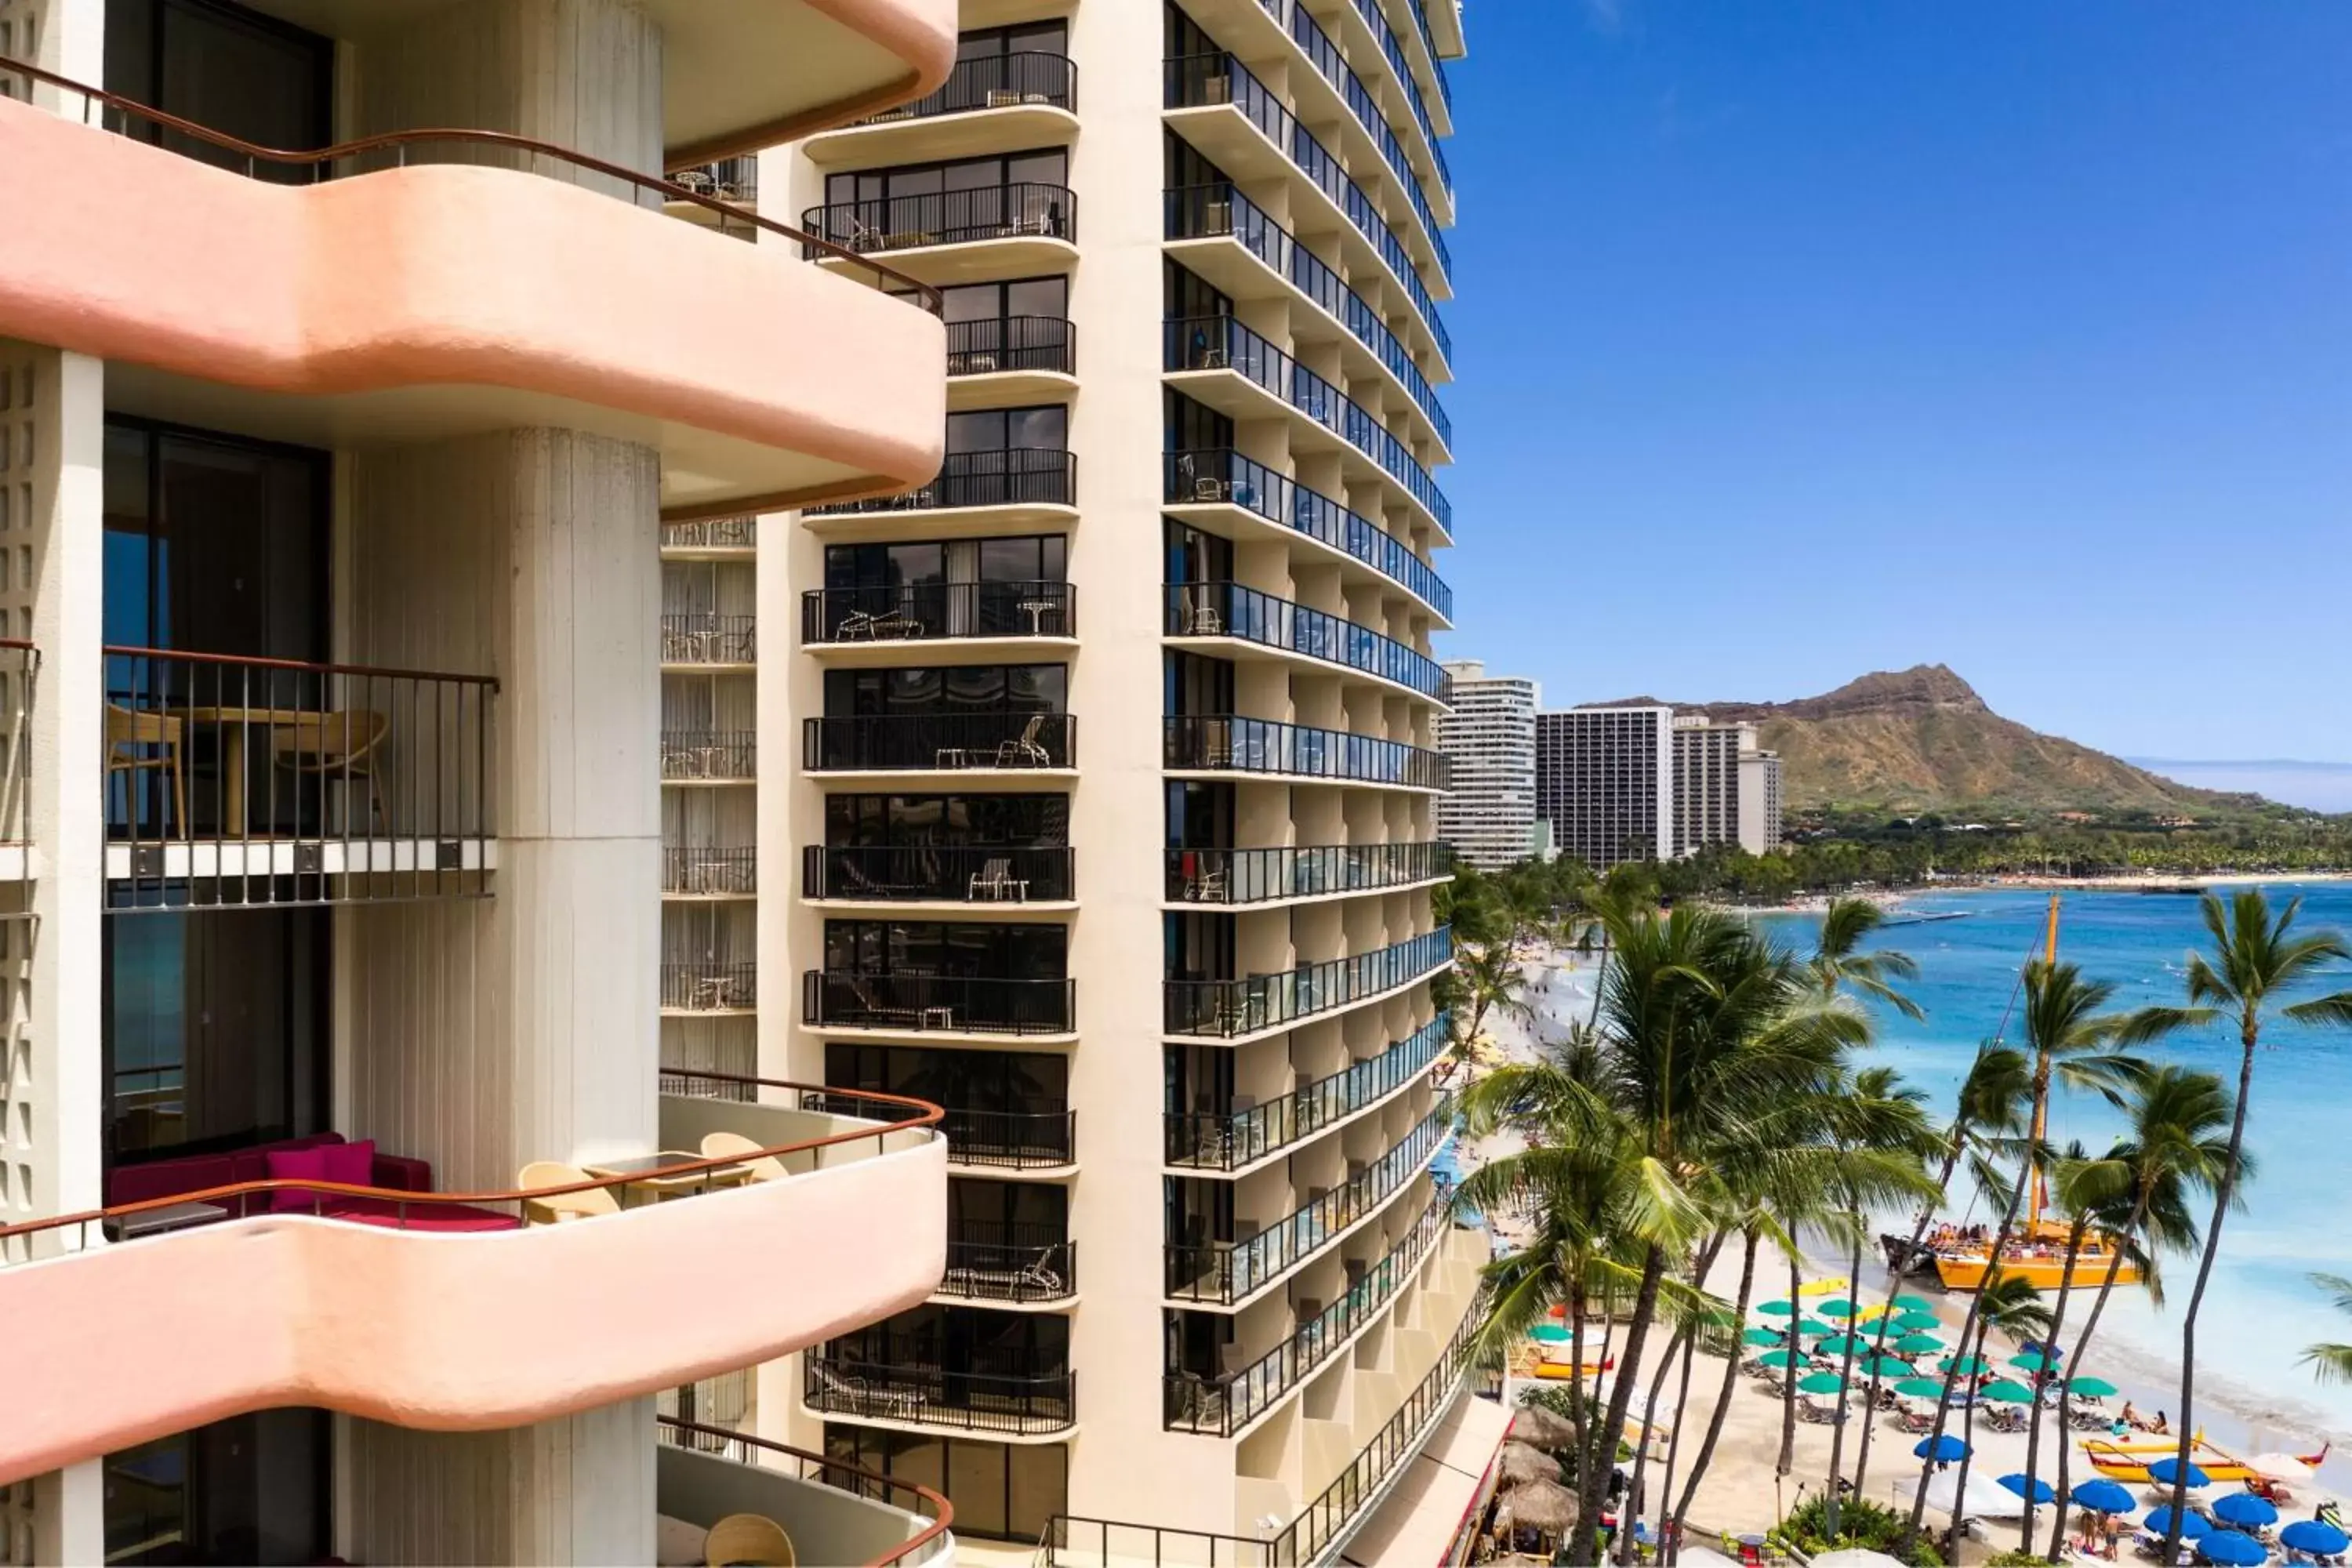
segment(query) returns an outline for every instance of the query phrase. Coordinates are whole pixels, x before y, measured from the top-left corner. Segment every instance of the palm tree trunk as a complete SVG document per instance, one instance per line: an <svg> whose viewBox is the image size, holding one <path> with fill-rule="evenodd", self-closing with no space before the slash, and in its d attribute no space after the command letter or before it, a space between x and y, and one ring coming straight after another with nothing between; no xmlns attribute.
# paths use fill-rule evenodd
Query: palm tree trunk
<svg viewBox="0 0 2352 1568"><path fill-rule="evenodd" d="M1873 1349L1874 1360L1883 1355L1889 1326L1895 1316L1890 1306L1899 1289L1904 1272L1924 1240L1926 1229L1943 1205L1942 1197L1935 1205L1924 1206L1899 1262L1890 1261L1887 1289L1890 1310L1882 1319L1880 1330ZM1949 1182L1956 1170L1967 1129L1960 1123L1953 1129L1952 1142L1937 1181L1939 1193L1948 1194ZM1863 1496L1875 1422L1864 1423L1854 1483L1856 1496Z"/></svg>
<svg viewBox="0 0 2352 1568"><path fill-rule="evenodd" d="M1964 1448L1958 1473L1950 1531L1948 1536L1945 1555L1948 1562L1958 1563L1961 1537L1967 1521L1966 1486L1973 1458L1973 1420L1977 1401L1972 1394L1964 1419L1962 1438ZM1972 1352L1965 1336L1961 1342L1963 1359L1981 1360L1990 1324L1978 1328ZM1924 1500L1926 1479L1923 1474L1918 1500Z"/></svg>
<svg viewBox="0 0 2352 1568"><path fill-rule="evenodd" d="M2244 1016L2242 1029L2242 1061L2226 1163L2215 1186L2215 1207L2206 1235L2196 1279L2182 1321L2182 1357L2178 1471L2170 1498L2171 1514L2164 1548L2166 1563L2177 1556L2195 1432L2193 1411L2195 1335L2198 1320L2234 1190L2255 1063L2258 1029L2251 1006Z"/></svg>
<svg viewBox="0 0 2352 1568"><path fill-rule="evenodd" d="M2123 1258L2120 1245L2110 1256L2108 1267L2074 1352L2075 1365L2080 1366L2116 1282ZM2116 1238L2119 1244L2123 1238L2137 1234L2145 1218L2152 1189L2143 1186L2123 1232ZM2067 1492L2071 1444L2062 1433L2057 1488L2062 1497ZM2053 1531L2048 1554L2053 1562L2060 1559L2064 1519L2063 1510ZM2071 1390L2062 1409L2071 1407Z"/></svg>
<svg viewBox="0 0 2352 1568"><path fill-rule="evenodd" d="M1795 1387L1802 1358L1796 1355L1796 1348L1801 1336L1795 1332L1795 1325L1801 1319L1802 1311L1799 1291L1801 1286L1801 1267L1792 1234L1789 1257L1790 1318L1789 1350L1792 1359L1791 1364L1783 1369L1783 1400L1781 1445L1776 1467L1776 1475L1784 1479L1792 1470L1795 1433Z"/></svg>
<svg viewBox="0 0 2352 1568"><path fill-rule="evenodd" d="M1854 1319L1858 1312L1847 1317L1841 1369L1842 1387L1838 1395L1838 1419L1833 1423L1829 1476L1824 1499L1825 1536L1833 1541L1837 1536L1840 1513L1839 1484L1843 1468L1845 1432L1853 1412L1849 1394L1854 1361ZM1861 1216L1858 1210L1850 1215L1854 1227L1851 1254L1849 1282L1850 1300L1859 1309L1858 1284L1861 1269L1862 1243ZM1870 1425L1871 1402L1864 1400L1863 1424L1865 1428ZM1875 1377L1870 1384L1874 1394Z"/></svg>
<svg viewBox="0 0 2352 1568"><path fill-rule="evenodd" d="M2032 1484L2038 1474L2042 1409L2039 1397L2044 1378L2048 1376L2058 1346L2072 1289L2072 1276L2088 1224L2087 1215L2078 1215L2070 1231L2061 1283L2044 1350L2044 1369L2033 1374L2031 1384L2036 1396L2032 1405L2024 1473L2028 1483L2019 1549L2023 1553L2032 1552L2034 1523ZM2062 1395L2060 1407L2062 1431L2059 1439L2062 1458L2066 1446L2065 1425L2067 1375L2062 1364L2056 1369ZM2063 1523L2064 1510L2063 1484L2053 1503Z"/></svg>
<svg viewBox="0 0 2352 1568"><path fill-rule="evenodd" d="M1665 1263L1664 1249L1653 1245L1646 1249L1641 1281L1629 1320L1627 1342L1617 1366L1614 1384L1601 1431L1589 1436L1594 1461L1580 1499L1580 1508L1570 1560L1587 1563L1600 1561L1596 1549L1602 1489L1607 1466L1599 1460L1604 1444L1613 1460L1615 1436L1622 1431L1638 1374L1643 1344L1652 1321Z"/></svg>
<svg viewBox="0 0 2352 1568"><path fill-rule="evenodd" d="M1981 1310L1983 1286L1990 1283L2032 1177L2033 1163L2029 1151L2011 1193L1989 1251L1985 1275L1972 1299L1958 1336L1958 1352L1952 1359L1952 1371L1947 1373L1934 1424L1928 1438L1929 1457L1923 1460L1919 1483L1904 1539L1909 1541L1917 1535L1924 1514L1927 1483L1934 1467L1933 1448L1945 1434L1951 1394L1960 1367L1970 1358L1968 1347L1972 1335L1977 1335ZM1973 1399L1967 1426L1972 1433Z"/></svg>
<svg viewBox="0 0 2352 1568"><path fill-rule="evenodd" d="M1665 1469L1661 1489L1660 1531L1658 1543L1659 1560L1664 1568L1672 1568L1678 1557L1680 1540L1679 1522L1670 1516L1684 1417L1689 1407L1689 1397L1696 1344L1695 1333L1685 1342L1673 1427L1668 1442ZM1731 1361L1736 1365L1736 1349Z"/></svg>
<svg viewBox="0 0 2352 1568"><path fill-rule="evenodd" d="M1570 1289L1569 1307L1571 1340L1570 1416L1575 1435L1576 1460L1572 1481L1580 1498L1586 1484L1591 1447L1588 1394L1581 1378L1574 1374L1585 1352L1586 1301L1580 1279Z"/></svg>
<svg viewBox="0 0 2352 1568"><path fill-rule="evenodd" d="M1635 1526L1638 1521L1637 1500L1643 1496L1649 1445L1649 1435L1654 1424L1656 1403L1674 1370L1677 1354L1685 1348L1695 1334L1691 1325L1679 1327L1668 1342L1646 1394L1643 1410L1643 1430L1642 1439L1635 1447L1633 1467L1625 1503L1620 1511L1620 1526L1617 1543L1617 1562L1629 1565L1636 1561Z"/></svg>
<svg viewBox="0 0 2352 1568"><path fill-rule="evenodd" d="M1677 1533L1691 1507L1717 1445L1736 1390L1739 1353L1736 1346L1724 1369L1716 1405L1705 1437L1696 1458L1684 1490L1674 1510L1671 1521ZM1760 1236L1750 1230L1745 1242L1742 1273L1738 1295L1737 1315L1743 1323L1752 1293Z"/></svg>

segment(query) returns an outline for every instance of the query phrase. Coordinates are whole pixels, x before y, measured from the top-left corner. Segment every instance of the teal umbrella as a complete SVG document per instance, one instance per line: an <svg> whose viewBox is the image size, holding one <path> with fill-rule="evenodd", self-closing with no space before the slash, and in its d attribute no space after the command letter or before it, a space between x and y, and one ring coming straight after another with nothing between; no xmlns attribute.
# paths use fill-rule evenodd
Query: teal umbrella
<svg viewBox="0 0 2352 1568"><path fill-rule="evenodd" d="M1800 1358L1793 1352L1785 1350L1768 1352L1759 1359L1761 1365L1773 1368L1788 1368L1800 1364Z"/></svg>
<svg viewBox="0 0 2352 1568"><path fill-rule="evenodd" d="M2044 1352L2038 1351L2028 1351L2010 1358L2010 1364L2034 1372L2046 1372L2053 1369L2055 1364Z"/></svg>
<svg viewBox="0 0 2352 1568"><path fill-rule="evenodd" d="M1945 1388L1939 1380L1912 1376L1894 1384L1894 1392L1899 1395L1910 1398L1940 1399Z"/></svg>
<svg viewBox="0 0 2352 1568"><path fill-rule="evenodd" d="M2002 1379L1987 1385L1980 1393L1983 1398L1996 1402L2016 1404L2031 1403L2035 1395L2023 1384L2011 1380Z"/></svg>
<svg viewBox="0 0 2352 1568"><path fill-rule="evenodd" d="M1840 1297L1818 1303L1815 1310L1823 1316L1844 1319L1853 1317L1859 1310L1853 1301Z"/></svg>
<svg viewBox="0 0 2352 1568"><path fill-rule="evenodd" d="M1892 1349L1906 1355L1918 1355L1939 1352L1946 1348L1943 1342L1932 1334L1921 1333L1909 1333L1893 1342Z"/></svg>
<svg viewBox="0 0 2352 1568"><path fill-rule="evenodd" d="M1834 1356L1843 1355L1851 1351L1858 1354L1866 1354L1870 1349L1870 1342L1864 1337L1842 1334L1823 1341L1817 1348L1818 1353Z"/></svg>
<svg viewBox="0 0 2352 1568"><path fill-rule="evenodd" d="M1796 1308L1790 1300L1775 1300L1763 1303L1754 1310L1764 1315L1778 1317L1788 1317L1796 1315Z"/></svg>
<svg viewBox="0 0 2352 1568"><path fill-rule="evenodd" d="M1769 1328L1758 1327L1745 1330L1740 1337L1746 1344L1768 1347L1782 1346L1786 1339L1782 1332Z"/></svg>
<svg viewBox="0 0 2352 1568"><path fill-rule="evenodd" d="M1834 1372L1821 1372L1810 1374L1798 1382L1797 1387L1800 1392L1814 1394L1827 1394L1843 1393L1845 1381Z"/></svg>
<svg viewBox="0 0 2352 1568"><path fill-rule="evenodd" d="M2074 1394L2086 1397L2102 1398L2113 1396L2117 1391L2116 1386L2106 1380L2095 1376L2077 1376L2070 1381L2068 1386Z"/></svg>
<svg viewBox="0 0 2352 1568"><path fill-rule="evenodd" d="M1806 1318L1794 1324L1791 1331L1802 1336L1811 1337L1836 1334L1842 1331L1829 1323L1817 1319Z"/></svg>
<svg viewBox="0 0 2352 1568"><path fill-rule="evenodd" d="M1893 1356L1880 1356L1858 1364L1858 1369L1868 1374L1882 1377L1907 1377L1914 1369L1905 1362Z"/></svg>
<svg viewBox="0 0 2352 1568"><path fill-rule="evenodd" d="M1991 1370L1990 1363L1977 1356L1957 1357L1947 1356L1937 1363L1937 1371L1944 1373L1958 1372L1961 1375L1973 1376Z"/></svg>
<svg viewBox="0 0 2352 1568"><path fill-rule="evenodd" d="M1570 1331L1565 1326L1555 1323L1547 1322L1539 1324L1529 1330L1529 1337L1533 1340L1544 1342L1564 1342L1570 1338Z"/></svg>
<svg viewBox="0 0 2352 1568"><path fill-rule="evenodd" d="M1941 1321L1933 1313L1925 1311L1906 1311L1894 1320L1894 1328L1906 1332L1937 1331L1942 1327Z"/></svg>
<svg viewBox="0 0 2352 1568"><path fill-rule="evenodd" d="M1895 1310L1908 1313L1927 1313L1932 1311L1932 1304L1927 1300L1915 1295L1896 1295L1889 1304Z"/></svg>

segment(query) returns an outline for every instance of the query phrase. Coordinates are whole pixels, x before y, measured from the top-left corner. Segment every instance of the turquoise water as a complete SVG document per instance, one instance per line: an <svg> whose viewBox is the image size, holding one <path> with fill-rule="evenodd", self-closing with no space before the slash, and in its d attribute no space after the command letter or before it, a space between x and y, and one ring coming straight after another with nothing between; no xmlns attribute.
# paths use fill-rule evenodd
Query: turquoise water
<svg viewBox="0 0 2352 1568"><path fill-rule="evenodd" d="M2303 1436L2352 1439L2352 1390L2318 1388L2296 1359L2313 1340L2352 1340L2352 1326L2305 1278L2315 1270L2352 1276L2352 1033L2278 1026L2257 1058L2247 1142L2262 1162L2242 1212L2231 1215L2200 1321L2200 1416L2217 1435L2240 1423L2242 1438L2277 1447ZM1895 927L1884 941L1912 954L1922 971L1911 992L1928 1015L1921 1024L1885 1012L1879 1056L1928 1092L1942 1115L1979 1042L1997 1033L2022 961L2038 947L2049 895L2002 891L1928 895L1905 900L1902 916L1961 912L1965 918ZM2184 1003L2183 958L2205 936L2194 897L2075 891L2063 898L2060 953L2093 977L2116 984L2116 1007ZM2178 1321L2136 1291L2115 1299L2090 1353L2142 1404L2176 1405L2162 1393L2178 1361ZM2103 1150L2120 1126L2116 1114L2098 1100L2077 1097L2053 1105L2051 1138ZM2148 1054L2221 1075L2233 1085L2240 1058L2234 1037L2218 1030L2176 1037ZM2303 925L2352 932L2352 884L2273 885L2273 900L2304 893ZM2194 1259L2171 1260L2168 1275L2174 1312L2193 1285ZM1809 940L1802 917L1775 918L1793 943ZM1981 1198L1972 1211L1980 1222L1998 1214ZM2329 989L2352 985L2348 972L2333 977ZM2023 1043L2013 1019L2007 1037Z"/></svg>

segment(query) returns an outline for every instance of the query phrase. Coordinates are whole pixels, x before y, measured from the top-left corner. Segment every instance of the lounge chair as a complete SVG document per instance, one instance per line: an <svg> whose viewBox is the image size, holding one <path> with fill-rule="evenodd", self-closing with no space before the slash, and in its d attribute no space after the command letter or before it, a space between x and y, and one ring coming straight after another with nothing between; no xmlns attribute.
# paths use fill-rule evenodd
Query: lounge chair
<svg viewBox="0 0 2352 1568"><path fill-rule="evenodd" d="M994 766L1001 768L1022 767L1047 767L1052 765L1052 757L1041 739L1048 714L1039 712L1031 714L1021 734L1000 742L994 757Z"/></svg>
<svg viewBox="0 0 2352 1568"><path fill-rule="evenodd" d="M967 901L976 901L984 895L992 901L1003 901L1011 892L1015 901L1025 901L1028 881L1013 876L1010 857L992 857L984 862L980 871L969 879Z"/></svg>
<svg viewBox="0 0 2352 1568"><path fill-rule="evenodd" d="M824 1394L840 1401L858 1414L900 1419L915 1419L927 1400L920 1390L879 1384L861 1377L844 1377L821 1360L812 1359L809 1363L813 1376Z"/></svg>

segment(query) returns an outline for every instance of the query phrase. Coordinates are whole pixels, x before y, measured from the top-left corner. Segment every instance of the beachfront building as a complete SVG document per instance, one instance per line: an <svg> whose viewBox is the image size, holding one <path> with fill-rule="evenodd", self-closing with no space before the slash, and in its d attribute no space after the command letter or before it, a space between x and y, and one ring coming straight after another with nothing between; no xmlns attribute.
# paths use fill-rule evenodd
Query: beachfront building
<svg viewBox="0 0 2352 1568"><path fill-rule="evenodd" d="M1750 855L1761 855L1779 848L1782 840L1782 764L1779 753L1745 743L1738 757L1738 845Z"/></svg>
<svg viewBox="0 0 2352 1568"><path fill-rule="evenodd" d="M930 482L947 407L939 298L866 261L813 266L800 239L716 198L710 163L937 89L955 56L953 8L933 0L739 5L720 0L496 0L430 7L185 0L0 0L0 961L10 1028L0 1047L0 1309L12 1354L0 1444L0 1555L11 1562L700 1562L704 1530L732 1512L767 1515L811 1562L944 1555L936 1500L882 1477L827 1488L749 1436L699 1453L657 1411L675 1391L920 1306L946 1258L946 1147L923 1105L784 1086L716 1027L751 1005L741 897L755 653L737 616L767 584L742 563L678 554L749 543L738 516Z"/></svg>
<svg viewBox="0 0 2352 1568"><path fill-rule="evenodd" d="M1452 684L1452 706L1438 716L1435 727L1437 748L1449 763L1449 790L1437 805L1439 834L1456 857L1483 870L1500 870L1538 853L1535 803L1536 772L1535 717L1540 700L1538 684L1523 678L1486 676L1482 662L1463 660L1443 666Z"/></svg>
<svg viewBox="0 0 2352 1568"><path fill-rule="evenodd" d="M1445 67L1461 32L1444 0L965 0L956 68L931 96L766 155L758 180L769 210L946 293L944 466L919 490L762 519L758 588L764 627L796 616L797 647L761 638L762 738L798 732L785 786L760 791L761 844L800 847L795 882L762 876L761 950L808 954L796 1003L758 1012L761 1060L843 1087L916 1092L948 1107L952 1158L948 1272L929 1299L760 1374L758 1429L950 1494L959 1538L1063 1563L1099 1558L1322 1561L1377 1539L1385 1499L1423 1500L1453 1528L1486 1456L1451 1470L1411 1461L1433 1438L1493 1446L1492 1424L1466 1413L1461 1346L1485 1237L1450 1225L1431 1177L1451 1120L1431 1080L1444 1031L1430 990L1452 952L1431 900L1449 872L1434 815L1446 768L1433 742L1449 688L1428 649L1452 603L1432 563L1454 525L1435 473L1447 460Z"/></svg>
<svg viewBox="0 0 2352 1568"><path fill-rule="evenodd" d="M1674 788L1675 747L1673 710L1661 704L1583 707L1536 715L1536 815L1549 824L1558 852L1601 870L1625 860L1656 859L1674 852L1676 816Z"/></svg>

